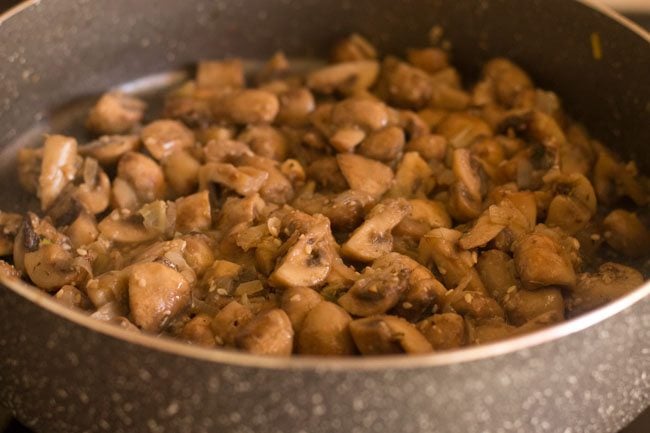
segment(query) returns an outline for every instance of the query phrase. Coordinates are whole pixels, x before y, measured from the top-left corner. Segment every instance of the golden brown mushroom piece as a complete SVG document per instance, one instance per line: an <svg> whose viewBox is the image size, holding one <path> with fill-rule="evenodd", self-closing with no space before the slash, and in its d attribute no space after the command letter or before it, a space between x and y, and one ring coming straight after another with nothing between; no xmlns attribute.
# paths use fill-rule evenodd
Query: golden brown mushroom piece
<svg viewBox="0 0 650 433"><path fill-rule="evenodd" d="M472 156L468 149L456 149L453 154L452 159L452 167L456 181L452 184L450 189L449 210L450 214L457 220L465 222L478 217L483 209L483 205L482 201L487 188L483 179L484 174L480 165Z"/></svg>
<svg viewBox="0 0 650 433"><path fill-rule="evenodd" d="M537 289L536 291L516 290L505 295L503 301L503 305L507 315L509 323L518 326L522 325L540 316L545 315L548 324L562 321L564 317L565 306L562 294L559 289L551 287Z"/></svg>
<svg viewBox="0 0 650 433"><path fill-rule="evenodd" d="M232 164L218 163L208 163L199 168L199 188L202 190L207 189L210 182L214 182L233 190L244 197L258 192L269 176L268 172L249 166L242 166L236 167Z"/></svg>
<svg viewBox="0 0 650 433"><path fill-rule="evenodd" d="M123 209L135 210L144 204L159 199L164 198L166 191L166 184L163 172L161 168L155 161L140 153L132 152L128 152L121 157L118 163L117 170L117 177L113 180L112 197L112 201L115 207Z"/></svg>
<svg viewBox="0 0 650 433"><path fill-rule="evenodd" d="M411 210L409 203L400 197L399 199L388 199L378 204L371 210L363 224L353 232L349 239L344 243L341 249L342 255L357 261L368 262L378 258L392 250L393 240L391 232Z"/></svg>
<svg viewBox="0 0 650 433"><path fill-rule="evenodd" d="M87 144L78 147L78 151L81 156L95 158L102 166L113 166L125 153L138 150L141 144L140 139L137 135L105 135Z"/></svg>
<svg viewBox="0 0 650 433"><path fill-rule="evenodd" d="M396 126L388 126L384 128L370 133L359 145L358 150L361 155L384 162L390 162L398 158L404 148L405 140L404 130Z"/></svg>
<svg viewBox="0 0 650 433"><path fill-rule="evenodd" d="M594 309L622 296L643 284L644 279L641 273L634 269L617 263L607 262L600 266L596 273L583 273L578 276L576 285L572 289L566 302L566 306L569 313L572 316Z"/></svg>
<svg viewBox="0 0 650 433"><path fill-rule="evenodd" d="M427 264L435 264L440 275L441 275L446 287L450 288L454 288L462 283L466 285L467 290L484 293L486 290L474 266L475 262L475 255L466 250L459 249L458 242L462 234L455 230L444 228L437 228L426 234L421 240L418 248L419 252L420 262Z"/></svg>
<svg viewBox="0 0 650 433"><path fill-rule="evenodd" d="M316 104L313 94L306 88L298 88L296 89L290 89L282 93L278 96L280 106L278 114L276 118L276 122L295 127L305 126L309 121L309 115L314 111Z"/></svg>
<svg viewBox="0 0 650 433"><path fill-rule="evenodd" d="M88 129L99 134L121 134L132 130L142 119L147 105L141 100L135 97L119 92L108 92L101 97L90 111L86 123Z"/></svg>
<svg viewBox="0 0 650 433"><path fill-rule="evenodd" d="M236 346L243 350L254 354L274 356L288 356L292 353L294 333L288 316L282 309L272 309L255 317L238 330L235 340Z"/></svg>
<svg viewBox="0 0 650 433"><path fill-rule="evenodd" d="M650 233L639 219L636 214L622 209L616 209L609 213L603 221L605 231L604 234L605 241L616 251L629 257L642 257L650 252Z"/></svg>
<svg viewBox="0 0 650 433"><path fill-rule="evenodd" d="M0 256L7 256L13 254L14 244L14 240L23 222L23 217L19 214L0 211Z"/></svg>
<svg viewBox="0 0 650 433"><path fill-rule="evenodd" d="M581 174L573 173L574 174L562 175L553 181L552 189L556 194L550 203L547 211L546 224L550 227L559 227L569 234L574 234L585 227L597 211L596 195L592 186L588 179Z"/></svg>
<svg viewBox="0 0 650 433"><path fill-rule="evenodd" d="M311 216L295 211L293 211L288 223L283 223L283 228L291 230L291 218L296 217L305 221L305 225L301 227L294 227L293 232L285 243L286 254L279 261L269 279L271 284L287 287L294 287L298 286L313 287L322 283L330 272L333 255L330 242L332 242L329 221L321 215Z"/></svg>
<svg viewBox="0 0 650 433"><path fill-rule="evenodd" d="M288 149L287 146L287 140L280 130L268 125L253 125L248 127L236 138L240 141L248 145L254 153L262 157L278 161L285 161Z"/></svg>
<svg viewBox="0 0 650 433"><path fill-rule="evenodd" d="M557 233L551 230L537 227L534 232L518 241L514 244L514 255L515 265L524 288L531 290L547 286L557 286L571 288L576 285L576 276L570 255L571 254L561 242Z"/></svg>
<svg viewBox="0 0 650 433"><path fill-rule="evenodd" d="M394 176L392 170L387 166L377 161L354 154L337 154L337 160L340 170L351 189L365 192L369 194L377 201L390 187Z"/></svg>
<svg viewBox="0 0 650 433"><path fill-rule="evenodd" d="M184 325L180 333L181 338L193 344L208 348L212 348L216 346L215 337L210 325L212 320L211 317L205 314L199 314Z"/></svg>
<svg viewBox="0 0 650 433"><path fill-rule="evenodd" d="M181 150L172 153L162 161L162 166L166 180L173 191L179 196L190 194L196 190L198 182L199 172L201 165L197 159L187 151Z"/></svg>
<svg viewBox="0 0 650 433"><path fill-rule="evenodd" d="M130 312L134 323L145 331L155 333L161 331L165 324L189 305L191 288L187 280L179 273L164 264L155 262L135 264L129 268L128 288Z"/></svg>
<svg viewBox="0 0 650 433"><path fill-rule="evenodd" d="M42 211L48 209L67 185L72 182L78 170L77 141L73 138L60 135L51 135L46 138L43 149L43 158L41 164L40 174L38 180L38 195L40 199Z"/></svg>
<svg viewBox="0 0 650 433"><path fill-rule="evenodd" d="M214 334L217 344L233 347L235 344L235 339L240 328L247 324L253 318L253 314L249 307L243 305L236 301L231 301L220 310L214 317L211 323L211 328Z"/></svg>
<svg viewBox="0 0 650 433"><path fill-rule="evenodd" d="M162 119L152 122L145 126L140 133L141 140L147 150L156 160L161 161L173 153L179 151L189 148L195 144L195 138L193 132L180 122L173 120Z"/></svg>
<svg viewBox="0 0 650 433"><path fill-rule="evenodd" d="M465 328L463 317L455 313L443 313L433 315L426 319L417 323L417 328L431 344L436 351L441 350L446 350L461 347L466 343Z"/></svg>
<svg viewBox="0 0 650 433"><path fill-rule="evenodd" d="M401 318L393 316L373 316L352 321L349 326L350 331L356 345L360 352L364 355L381 355L406 353L411 354L419 354L432 352L433 348L429 342L412 324Z"/></svg>
<svg viewBox="0 0 650 433"><path fill-rule="evenodd" d="M120 243L139 243L153 240L159 236L160 232L154 229L145 227L143 217L138 214L133 214L122 212L118 210L114 210L98 224L99 232L106 238L112 241Z"/></svg>
<svg viewBox="0 0 650 433"><path fill-rule="evenodd" d="M394 183L386 195L392 197L415 198L426 198L435 186L436 182L433 171L424 159L416 152L406 152L399 163L396 170Z"/></svg>
<svg viewBox="0 0 650 433"><path fill-rule="evenodd" d="M323 301L323 297L315 290L305 287L290 287L283 292L280 305L282 309L286 312L292 324L294 331L298 334L302 326L303 322L308 313L319 303Z"/></svg>
<svg viewBox="0 0 650 433"><path fill-rule="evenodd" d="M330 58L333 63L338 63L350 61L365 60L371 60L377 58L377 51L373 45L366 39L362 36L356 33L354 33L349 36L335 43L330 54Z"/></svg>
<svg viewBox="0 0 650 433"><path fill-rule="evenodd" d="M379 66L377 62L373 60L358 60L346 62L338 63L334 65L329 65L308 74L306 80L306 85L312 90L318 93L325 94L331 94L336 92L344 94L351 94L368 89L376 80L379 70Z"/></svg>
<svg viewBox="0 0 650 433"><path fill-rule="evenodd" d="M378 91L390 104L400 108L418 109L424 107L430 102L432 95L432 84L430 76L424 71L414 66L399 60L393 57L388 57L384 59L381 68L381 73L378 84Z"/></svg>
<svg viewBox="0 0 650 433"><path fill-rule="evenodd" d="M267 124L273 122L279 111L279 102L277 96L269 91L256 89L242 89L244 90L235 91L215 100L212 106L212 111L216 118L226 120L236 124L244 125L249 124Z"/></svg>
<svg viewBox="0 0 650 433"><path fill-rule="evenodd" d="M298 353L309 355L339 356L352 355L357 351L349 330L349 325L352 320L351 316L343 309L339 306L331 302L323 301L314 306L306 315L302 323L297 338L297 347Z"/></svg>
<svg viewBox="0 0 650 433"><path fill-rule="evenodd" d="M212 216L208 190L179 198L175 202L176 208L175 231L182 233L186 233L196 231L204 231L209 230L212 224Z"/></svg>
<svg viewBox="0 0 650 433"><path fill-rule="evenodd" d="M238 59L228 59L223 61L206 60L198 62L196 77L196 83L197 87L204 89L240 88L244 86L245 82L244 71L242 62Z"/></svg>
<svg viewBox="0 0 650 433"><path fill-rule="evenodd" d="M292 201L292 205L297 209L312 215L319 213L327 217L330 221L333 228L346 231L356 228L362 222L367 206L374 201L369 194L360 191L350 190L334 195L327 195L314 193L305 189L301 195L297 197Z"/></svg>

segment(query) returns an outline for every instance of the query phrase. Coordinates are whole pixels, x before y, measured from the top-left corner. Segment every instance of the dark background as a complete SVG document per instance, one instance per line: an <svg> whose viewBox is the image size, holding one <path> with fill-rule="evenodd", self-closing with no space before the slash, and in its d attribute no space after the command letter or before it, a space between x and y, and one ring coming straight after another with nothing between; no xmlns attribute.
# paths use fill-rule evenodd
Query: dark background
<svg viewBox="0 0 650 433"><path fill-rule="evenodd" d="M11 418L10 413L9 415L1 405L0 408L0 433L33 433ZM650 432L650 409L648 409L620 433L646 433ZM625 14L630 18L650 30L650 6L646 12L633 12ZM0 0L0 13L21 2L13 0ZM40 432L47 433L49 432Z"/></svg>

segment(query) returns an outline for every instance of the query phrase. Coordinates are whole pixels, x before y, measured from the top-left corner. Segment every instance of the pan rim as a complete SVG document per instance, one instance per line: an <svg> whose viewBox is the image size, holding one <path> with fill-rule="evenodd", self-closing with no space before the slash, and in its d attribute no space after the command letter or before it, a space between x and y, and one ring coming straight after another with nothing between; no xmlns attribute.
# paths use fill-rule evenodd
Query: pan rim
<svg viewBox="0 0 650 433"><path fill-rule="evenodd" d="M650 297L650 281L646 281L643 285L624 296L600 308L567 321L532 333L492 343L426 355L410 356L399 355L376 357L350 358L302 357L275 358L219 349L208 349L188 344L174 339L133 332L110 323L97 320L78 310L74 310L59 303L51 296L27 283L0 275L0 285L51 313L92 331L132 344L170 354L211 363L277 370L359 371L402 370L445 366L487 359L528 349L563 338L596 325ZM574 0L617 22L650 43L650 33L597 0ZM14 16L39 4L42 0L27 0L11 8L0 16L0 26Z"/></svg>

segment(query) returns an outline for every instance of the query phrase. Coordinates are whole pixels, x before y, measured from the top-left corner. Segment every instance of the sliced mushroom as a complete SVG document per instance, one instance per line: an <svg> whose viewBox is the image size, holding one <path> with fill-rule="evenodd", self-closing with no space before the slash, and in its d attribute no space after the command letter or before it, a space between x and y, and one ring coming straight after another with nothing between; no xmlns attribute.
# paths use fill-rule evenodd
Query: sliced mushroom
<svg viewBox="0 0 650 433"><path fill-rule="evenodd" d="M436 181L432 170L424 159L423 160L417 152L409 152L405 153L396 170L394 183L388 193L389 197L418 198L426 198L435 186Z"/></svg>
<svg viewBox="0 0 650 433"><path fill-rule="evenodd" d="M425 337L430 343L436 351L441 350L445 350L457 348L466 344L465 323L461 315L454 313L443 313L434 315L418 323L417 328Z"/></svg>
<svg viewBox="0 0 650 433"><path fill-rule="evenodd" d="M194 231L202 231L209 230L212 224L212 216L208 190L197 193L176 199L176 210L175 231L182 233L186 233Z"/></svg>
<svg viewBox="0 0 650 433"><path fill-rule="evenodd" d="M279 111L279 102L276 95L268 91L256 89L246 89L231 93L222 98L217 99L212 106L213 112L218 119L225 119L237 124L267 124L273 122Z"/></svg>
<svg viewBox="0 0 650 433"><path fill-rule="evenodd" d="M424 107L430 102L432 95L432 86L431 77L424 71L414 66L399 60L393 57L388 57L382 62L381 73L378 85L379 91L391 105L402 108L418 109Z"/></svg>
<svg viewBox="0 0 650 433"><path fill-rule="evenodd" d="M183 252L183 256L188 265L192 268L197 277L201 278L208 269L215 261L215 256L213 250L213 242L207 235L197 233L188 235L181 238L186 244Z"/></svg>
<svg viewBox="0 0 650 433"><path fill-rule="evenodd" d="M476 266L481 279L491 297L501 302L508 292L517 289L517 275L513 259L507 254L497 249L494 249L483 252L479 257Z"/></svg>
<svg viewBox="0 0 650 433"><path fill-rule="evenodd" d="M550 231L537 231L514 243L514 258L516 267L524 288L531 290L546 286L574 287L576 282L576 275L571 261L562 246Z"/></svg>
<svg viewBox="0 0 650 433"><path fill-rule="evenodd" d="M129 268L128 287L130 312L134 323L146 332L159 332L165 325L171 319L181 312L189 305L191 288L187 280L179 273L164 264L154 262L136 264Z"/></svg>
<svg viewBox="0 0 650 433"><path fill-rule="evenodd" d="M315 306L323 300L323 298L319 293L312 289L305 287L292 287L285 290L282 295L281 302L281 307L287 314L292 324L294 331L298 334L301 329L306 316Z"/></svg>
<svg viewBox="0 0 650 433"><path fill-rule="evenodd" d="M372 355L395 354L406 353L415 354L432 352L433 348L426 338L412 325L405 320L394 316L373 316L352 321L349 326L350 331L356 345L360 352L364 355Z"/></svg>
<svg viewBox="0 0 650 433"><path fill-rule="evenodd" d="M362 36L356 33L354 33L349 36L339 41L334 45L330 54L331 61L335 63L363 60L371 60L377 58L377 51L371 43Z"/></svg>
<svg viewBox="0 0 650 433"><path fill-rule="evenodd" d="M453 154L452 159L452 166L456 181L450 188L449 212L456 219L460 221L467 221L475 218L479 216L482 210L482 200L485 194L486 188L481 167L472 157L468 149L456 149Z"/></svg>
<svg viewBox="0 0 650 433"><path fill-rule="evenodd" d="M547 211L546 224L551 227L559 227L569 234L574 234L585 228L595 213L597 208L596 197L593 187L587 178L581 174L574 173L567 175L561 176L553 181L553 189L556 194L550 203Z"/></svg>
<svg viewBox="0 0 650 433"><path fill-rule="evenodd" d="M355 343L352 339L348 326L352 320L351 316L343 309L334 303L323 301L314 306L306 315L303 321L297 337L297 347L298 353L310 355L341 356L354 354L356 351Z"/></svg>
<svg viewBox="0 0 650 433"><path fill-rule="evenodd" d="M221 61L205 60L198 63L196 75L196 87L210 89L235 88L244 87L245 81L243 63L238 59L228 59Z"/></svg>
<svg viewBox="0 0 650 433"><path fill-rule="evenodd" d="M458 247L458 241L461 237L461 233L455 230L444 228L437 228L426 234L421 240L419 246L419 255L421 263L430 264L435 264L440 275L441 275L446 287L451 288L464 284L467 290L483 293L487 291L486 290L474 266L476 260L475 255Z"/></svg>
<svg viewBox="0 0 650 433"><path fill-rule="evenodd" d="M73 285L82 283L87 276L87 272L84 268L65 247L65 245L51 244L43 244L41 241L41 245L34 251L27 251L24 256L24 266L26 274L34 284L43 290L49 292L55 291L65 285Z"/></svg>
<svg viewBox="0 0 650 433"><path fill-rule="evenodd" d="M516 326L520 326L543 315L546 315L548 324L563 321L565 308L564 301L561 291L556 288L548 287L533 291L521 290L508 293L505 295L503 305L510 323ZM554 318L552 321L551 316Z"/></svg>
<svg viewBox="0 0 650 433"><path fill-rule="evenodd" d="M92 157L104 166L113 166L122 156L128 152L137 151L141 143L138 135L105 135L85 145L78 147L78 151L81 156L88 157Z"/></svg>
<svg viewBox="0 0 650 433"><path fill-rule="evenodd" d="M113 182L112 199L115 206L122 209L136 210L143 204L159 199L164 198L166 191L166 183L164 178L164 174L160 166L153 160L142 154L133 152L128 152L122 156L118 163L117 170L117 176Z"/></svg>
<svg viewBox="0 0 650 433"><path fill-rule="evenodd" d="M643 284L644 279L641 273L634 269L617 263L607 262L600 266L594 274L584 273L578 276L576 285L572 288L566 303L567 310L574 315L594 309L622 296Z"/></svg>
<svg viewBox="0 0 650 433"><path fill-rule="evenodd" d="M288 287L302 286L307 287L313 287L323 283L330 271L332 260L332 252L329 244L331 236L329 220L321 215L307 216L308 227L297 228L293 234L286 243L287 252L279 262L269 279L272 284Z"/></svg>
<svg viewBox="0 0 650 433"><path fill-rule="evenodd" d="M411 206L411 211L393 230L394 235L410 237L419 241L421 237L433 229L441 227L447 228L451 227L451 219L442 203L437 201L424 199L412 199L408 201Z"/></svg>
<svg viewBox="0 0 650 433"><path fill-rule="evenodd" d="M403 130L396 126L389 126L370 133L367 138L361 142L358 149L360 154L366 157L378 160L384 162L390 162L396 159L401 153L404 147L405 141L405 136Z"/></svg>
<svg viewBox="0 0 650 433"><path fill-rule="evenodd" d="M214 182L231 189L243 196L248 196L258 192L269 176L268 172L249 166L242 166L236 167L232 164L218 163L208 163L199 168L199 186L201 190L207 189L209 182Z"/></svg>
<svg viewBox="0 0 650 433"><path fill-rule="evenodd" d="M195 144L195 138L193 132L180 122L173 120L164 119L162 120L157 120L145 126L140 133L141 140L147 150L156 160L161 161L173 153L189 148Z"/></svg>
<svg viewBox="0 0 650 433"><path fill-rule="evenodd" d="M110 240L120 243L139 243L149 241L157 238L161 233L157 230L149 228L144 226L144 221L141 215L137 214L127 214L118 210L114 210L98 224L98 228L101 235Z"/></svg>
<svg viewBox="0 0 650 433"><path fill-rule="evenodd" d="M141 100L135 97L119 92L108 92L101 97L90 111L86 123L86 127L92 131L101 134L121 134L132 130L142 119L147 105Z"/></svg>
<svg viewBox="0 0 650 433"><path fill-rule="evenodd" d="M331 94L337 92L345 94L351 94L368 89L376 80L379 70L379 66L377 62L372 60L357 60L330 65L308 74L306 81L307 87L318 93L327 94Z"/></svg>
<svg viewBox="0 0 650 433"><path fill-rule="evenodd" d="M73 180L77 172L78 167L77 152L77 143L74 138L57 135L52 135L47 137L45 141L38 186L38 195L40 199L42 211L48 209L67 185Z"/></svg>
<svg viewBox="0 0 650 433"><path fill-rule="evenodd" d="M372 261L391 251L393 240L391 232L411 210L409 203L405 199L388 199L375 206L368 215L365 221L359 228L355 230L347 241L343 245L340 252L345 256L352 259L364 262Z"/></svg>
<svg viewBox="0 0 650 433"><path fill-rule="evenodd" d="M348 231L357 227L363 220L365 214L365 210L373 200L371 196L364 192L352 190L348 190L336 195L326 195L310 193L304 193L293 200L292 205L297 209L312 215L319 213L325 215L330 221L333 228Z"/></svg>
<svg viewBox="0 0 650 433"><path fill-rule="evenodd" d="M389 167L377 161L365 158L361 156L353 154L337 154L337 161L340 169L351 189L366 192L378 200L390 187L393 180L393 172Z"/></svg>
<svg viewBox="0 0 650 433"><path fill-rule="evenodd" d="M19 231L23 222L23 217L19 214L4 212L0 211L0 256L7 256L13 254L14 246L14 240Z"/></svg>
<svg viewBox="0 0 650 433"><path fill-rule="evenodd" d="M254 354L274 356L288 356L292 353L294 333L288 316L282 309L273 309L255 317L241 328L237 333L235 341L238 348Z"/></svg>
<svg viewBox="0 0 650 433"><path fill-rule="evenodd" d="M470 114L462 113L449 113L436 128L436 132L445 138L451 147L455 149L467 148L481 138L492 136L492 130L488 123L479 117Z"/></svg>
<svg viewBox="0 0 650 433"><path fill-rule="evenodd" d="M641 257L647 254L650 250L650 233L648 230L634 213L621 209L616 209L609 213L603 221L605 230L604 235L605 241L616 251L629 257Z"/></svg>
<svg viewBox="0 0 650 433"><path fill-rule="evenodd" d="M282 161L286 159L288 149L287 140L283 134L277 129L267 125L255 125L247 127L238 137L238 140L248 145L254 153L262 157L278 161Z"/></svg>

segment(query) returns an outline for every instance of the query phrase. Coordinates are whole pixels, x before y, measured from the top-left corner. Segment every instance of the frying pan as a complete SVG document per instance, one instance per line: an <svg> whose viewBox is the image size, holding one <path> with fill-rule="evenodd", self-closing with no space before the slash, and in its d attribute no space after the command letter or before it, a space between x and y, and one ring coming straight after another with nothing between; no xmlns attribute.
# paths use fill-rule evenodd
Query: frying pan
<svg viewBox="0 0 650 433"><path fill-rule="evenodd" d="M46 295L24 284L7 282L0 289L0 398L21 421L40 432L276 432L280 433L371 432L394 433L425 432L615 432L650 404L650 284L645 284L628 295L600 309L555 327L502 342L427 356L354 359L291 358L277 359L194 347L169 340L128 332L58 305ZM279 48L295 58L322 55L333 40L354 31L364 34L386 53L426 43L426 33L434 24L443 26L453 47L454 61L471 80L484 60L500 54L519 62L541 86L558 91L570 113L587 124L594 135L637 163L644 170L650 170L650 38L642 30L602 7L583 1L551 0L336 0L142 1L126 0L52 0L25 2L0 18L0 84L1 204L6 209L23 207L12 158L16 147L29 142L43 130L67 128L66 108L111 86L163 72L178 70L198 59L232 56L263 59ZM594 56L593 40L600 41L601 56Z"/></svg>

